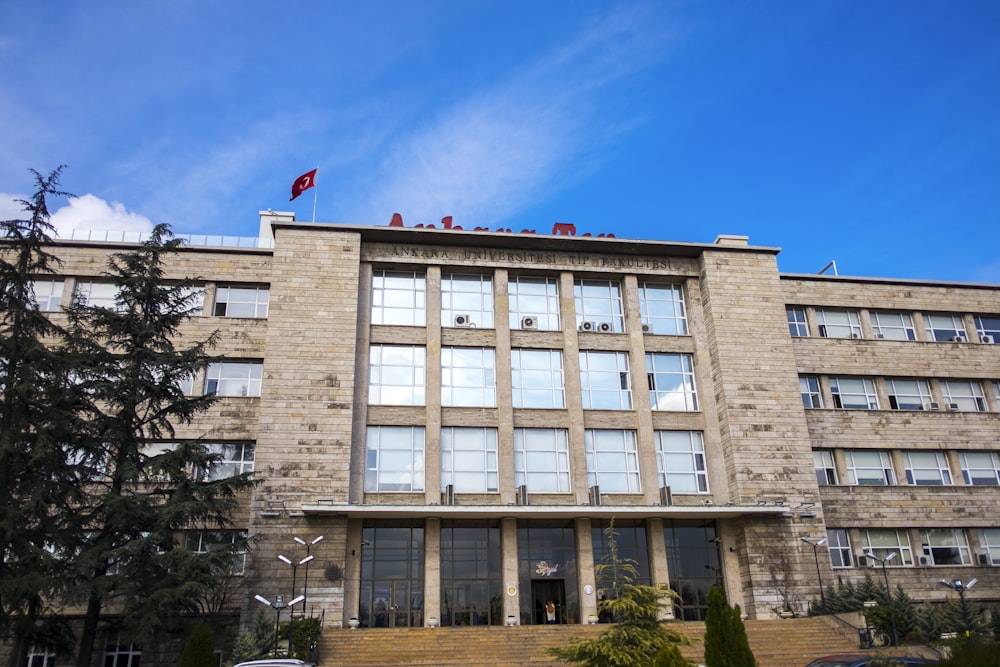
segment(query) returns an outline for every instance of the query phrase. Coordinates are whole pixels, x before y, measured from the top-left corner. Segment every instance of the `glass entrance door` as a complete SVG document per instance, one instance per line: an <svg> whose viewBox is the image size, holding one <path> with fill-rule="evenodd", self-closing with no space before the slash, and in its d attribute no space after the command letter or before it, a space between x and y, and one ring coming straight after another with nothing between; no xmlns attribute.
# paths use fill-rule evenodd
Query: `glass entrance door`
<svg viewBox="0 0 1000 667"><path fill-rule="evenodd" d="M422 601L419 595L411 594L411 582L404 580L374 582L372 588L372 597L370 601L371 616L370 627L409 627L422 625Z"/></svg>
<svg viewBox="0 0 1000 667"><path fill-rule="evenodd" d="M565 585L562 579L546 579L544 580L532 580L531 585L532 597L534 609L533 624L562 624L567 622L565 614Z"/></svg>

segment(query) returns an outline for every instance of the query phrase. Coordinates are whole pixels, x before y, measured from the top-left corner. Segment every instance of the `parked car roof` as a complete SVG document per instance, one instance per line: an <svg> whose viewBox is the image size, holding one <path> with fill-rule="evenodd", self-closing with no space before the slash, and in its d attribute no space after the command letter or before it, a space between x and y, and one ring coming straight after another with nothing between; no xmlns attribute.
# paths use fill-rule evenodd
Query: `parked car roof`
<svg viewBox="0 0 1000 667"><path fill-rule="evenodd" d="M837 654L814 659L805 667L867 667L871 661L881 656L869 654ZM937 660L930 660L922 658L903 656L889 656L896 664L906 666L932 665L937 664Z"/></svg>
<svg viewBox="0 0 1000 667"><path fill-rule="evenodd" d="M233 667L315 667L313 663L309 663L298 659L286 659L277 658L273 659L265 659L242 662Z"/></svg>

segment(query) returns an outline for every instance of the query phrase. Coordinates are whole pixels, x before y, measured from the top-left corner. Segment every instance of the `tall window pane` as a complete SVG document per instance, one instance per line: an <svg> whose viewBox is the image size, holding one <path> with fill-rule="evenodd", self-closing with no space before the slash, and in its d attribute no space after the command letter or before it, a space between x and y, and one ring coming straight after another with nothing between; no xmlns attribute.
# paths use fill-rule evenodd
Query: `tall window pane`
<svg viewBox="0 0 1000 667"><path fill-rule="evenodd" d="M425 324L426 287L424 273L375 270L372 279L372 325L396 325L421 326Z"/></svg>
<svg viewBox="0 0 1000 667"><path fill-rule="evenodd" d="M647 333L659 335L687 335L686 315L683 290L681 284L670 284L640 283L638 292L641 321Z"/></svg>
<svg viewBox="0 0 1000 667"><path fill-rule="evenodd" d="M448 327L494 328L493 280L490 275L445 273L441 279L441 326Z"/></svg>

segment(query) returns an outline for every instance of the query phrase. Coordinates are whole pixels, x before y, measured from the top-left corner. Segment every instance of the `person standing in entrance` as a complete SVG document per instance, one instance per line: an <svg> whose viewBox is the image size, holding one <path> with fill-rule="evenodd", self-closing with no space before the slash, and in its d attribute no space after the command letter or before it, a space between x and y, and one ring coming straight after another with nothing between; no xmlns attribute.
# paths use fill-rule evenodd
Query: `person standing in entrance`
<svg viewBox="0 0 1000 667"><path fill-rule="evenodd" d="M546 604L546 618L548 624L554 624L556 621L556 613L555 615L556 608L554 602L550 599Z"/></svg>

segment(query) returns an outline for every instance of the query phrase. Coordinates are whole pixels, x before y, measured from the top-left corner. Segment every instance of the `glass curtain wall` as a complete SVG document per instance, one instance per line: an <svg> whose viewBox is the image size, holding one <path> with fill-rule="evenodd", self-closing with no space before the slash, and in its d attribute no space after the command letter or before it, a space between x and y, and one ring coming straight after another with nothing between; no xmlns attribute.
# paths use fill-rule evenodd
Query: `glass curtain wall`
<svg viewBox="0 0 1000 667"><path fill-rule="evenodd" d="M441 529L441 626L490 625L503 625L501 532L499 522L443 521Z"/></svg>
<svg viewBox="0 0 1000 667"><path fill-rule="evenodd" d="M707 598L709 590L715 584L723 585L715 522L694 520L672 520L664 522L664 533L667 555L667 562L671 588L680 595L680 600L675 601L675 617L681 620L705 620L707 609Z"/></svg>
<svg viewBox="0 0 1000 667"><path fill-rule="evenodd" d="M365 524L362 535L359 619L363 627L419 627L423 625L423 611L424 533L422 521L372 521Z"/></svg>

